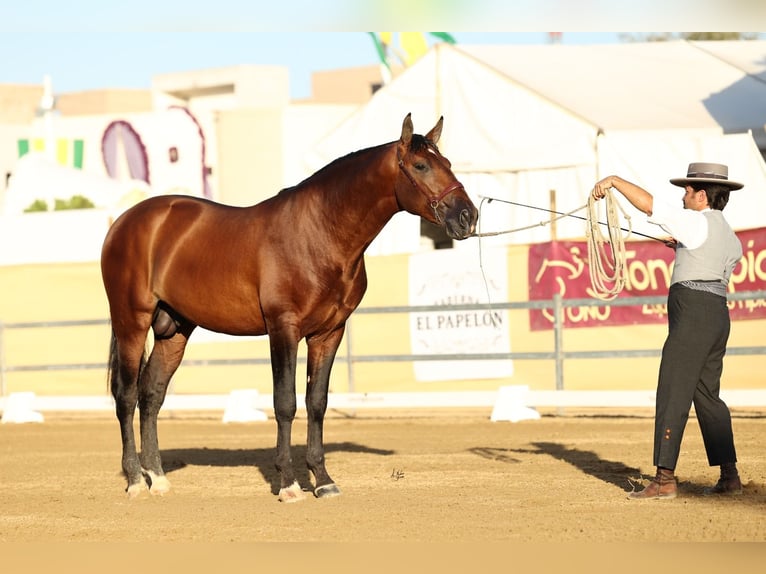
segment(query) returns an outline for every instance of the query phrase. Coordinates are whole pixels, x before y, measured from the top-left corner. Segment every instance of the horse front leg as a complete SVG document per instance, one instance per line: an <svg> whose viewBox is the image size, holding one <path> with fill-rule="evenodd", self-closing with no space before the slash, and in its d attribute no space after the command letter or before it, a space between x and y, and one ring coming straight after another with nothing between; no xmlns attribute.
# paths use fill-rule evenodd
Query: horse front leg
<svg viewBox="0 0 766 574"><path fill-rule="evenodd" d="M143 470L150 478L150 493L162 495L170 490L170 483L164 474L158 442L157 421L159 412L165 399L170 380L180 364L188 338L188 334L178 333L169 339L155 340L154 347L140 378L138 399L140 418L141 446L140 462Z"/></svg>
<svg viewBox="0 0 766 574"><path fill-rule="evenodd" d="M333 481L326 469L325 460L323 431L324 419L327 407L330 375L335 356L344 332L344 328L340 328L324 338L314 338L308 341L308 354L306 403L308 423L307 432L307 465L315 477L315 486L314 493L317 498L337 496L341 494L339 487Z"/></svg>
<svg viewBox="0 0 766 574"><path fill-rule="evenodd" d="M291 452L291 433L297 407L295 389L295 382L297 358L298 339L295 334L270 331L271 361L274 391L273 398L275 416L277 424L277 436L275 465L280 477L279 500L283 502L296 502L304 499L304 495L295 475Z"/></svg>

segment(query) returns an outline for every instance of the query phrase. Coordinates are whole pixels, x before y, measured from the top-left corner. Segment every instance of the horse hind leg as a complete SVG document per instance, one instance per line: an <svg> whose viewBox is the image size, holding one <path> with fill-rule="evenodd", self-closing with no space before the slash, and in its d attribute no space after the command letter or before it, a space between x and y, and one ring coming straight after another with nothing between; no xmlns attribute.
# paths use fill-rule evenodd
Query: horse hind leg
<svg viewBox="0 0 766 574"><path fill-rule="evenodd" d="M138 399L138 381L144 362L144 341L137 337L119 339L113 331L110 349L110 358L109 362L111 391L115 401L115 409L120 427L122 446L122 469L128 483L127 490L128 495L132 498L137 496L147 488L137 452L133 425L134 415Z"/></svg>
<svg viewBox="0 0 766 574"><path fill-rule="evenodd" d="M148 361L141 374L138 387L138 401L140 421L141 443L140 461L143 472L148 476L151 494L163 494L169 491L170 483L164 474L158 442L157 425L158 414L165 399L168 386L171 379L181 362L188 339L195 326L179 321L173 335L168 338L163 338L155 330L155 343Z"/></svg>

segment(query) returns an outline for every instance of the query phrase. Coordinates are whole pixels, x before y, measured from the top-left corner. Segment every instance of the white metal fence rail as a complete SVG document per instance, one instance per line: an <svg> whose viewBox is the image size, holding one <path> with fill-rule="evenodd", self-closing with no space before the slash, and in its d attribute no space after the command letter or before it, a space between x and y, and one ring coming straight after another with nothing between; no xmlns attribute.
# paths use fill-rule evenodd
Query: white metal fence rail
<svg viewBox="0 0 766 574"><path fill-rule="evenodd" d="M356 310L347 324L345 352L338 354L336 361L347 364L349 389L344 398L334 398L349 405L375 405L376 394L357 395L354 391L354 364L369 362L457 361L466 360L555 360L556 391L532 391L529 396L529 404L572 404L571 399L561 401L555 398L556 393L565 390L563 371L565 361L578 359L621 358L660 356L659 348L614 350L566 351L563 347L563 311L566 307L655 305L665 303L666 296L620 298L610 301L590 299L565 299L557 295L549 300L482 304L373 307L361 307ZM353 315L427 312L508 310L513 309L553 309L552 350L537 352L483 353L459 354L354 354L352 342ZM4 338L7 330L96 325L109 325L108 319L26 322L0 323L0 399L6 396L6 374L14 372L106 369L106 362L42 364L28 365L6 365ZM226 359L184 359L184 366L243 365L269 364L268 356ZM766 345L759 345L728 347L727 355L766 355ZM729 301L753 301L766 300L766 290L729 294ZM468 406L486 404L492 392L463 393L463 400L468 400ZM428 393L432 400L436 398L436 406L453 404L454 398L449 392L439 400L440 393ZM766 394L760 391L741 391L743 401L752 401ZM654 394L643 391L625 391L624 393L639 393L639 403ZM580 397L589 397L589 391L578 392ZM183 400L169 395L167 401ZM100 398L90 397L90 401L102 402ZM593 404L596 399L592 396L586 404ZM212 404L209 396L206 405ZM104 401L109 402L110 397L104 397ZM630 400L635 405L636 396ZM218 400L212 400L213 405L217 405Z"/></svg>

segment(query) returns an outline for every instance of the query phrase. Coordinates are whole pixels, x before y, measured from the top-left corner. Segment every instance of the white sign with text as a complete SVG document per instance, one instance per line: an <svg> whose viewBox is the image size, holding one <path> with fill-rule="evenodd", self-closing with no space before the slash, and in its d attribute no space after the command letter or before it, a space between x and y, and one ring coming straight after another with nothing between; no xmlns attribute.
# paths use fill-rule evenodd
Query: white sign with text
<svg viewBox="0 0 766 574"><path fill-rule="evenodd" d="M410 255L409 264L409 305L468 305L504 302L508 299L506 254L504 249L484 249L480 264L478 255L461 250L447 249ZM443 355L490 353L511 353L508 310L487 309L410 312L410 327L412 354ZM441 360L418 361L414 363L415 376L418 381L458 380L510 377L514 372L511 359L498 360Z"/></svg>

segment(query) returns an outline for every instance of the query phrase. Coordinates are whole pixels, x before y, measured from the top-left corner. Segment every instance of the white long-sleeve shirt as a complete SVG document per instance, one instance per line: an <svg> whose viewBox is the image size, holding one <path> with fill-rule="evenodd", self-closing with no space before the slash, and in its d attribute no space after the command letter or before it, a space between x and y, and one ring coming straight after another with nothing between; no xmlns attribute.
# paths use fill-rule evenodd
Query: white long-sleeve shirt
<svg viewBox="0 0 766 574"><path fill-rule="evenodd" d="M660 200L653 197L652 214L647 221L658 225L677 241L675 261L670 285L681 282L692 284L696 282L718 282L726 286L734 268L742 256L742 244L720 211L709 209L698 211L676 207ZM712 289L717 293L721 290ZM710 290L706 287L702 290Z"/></svg>

